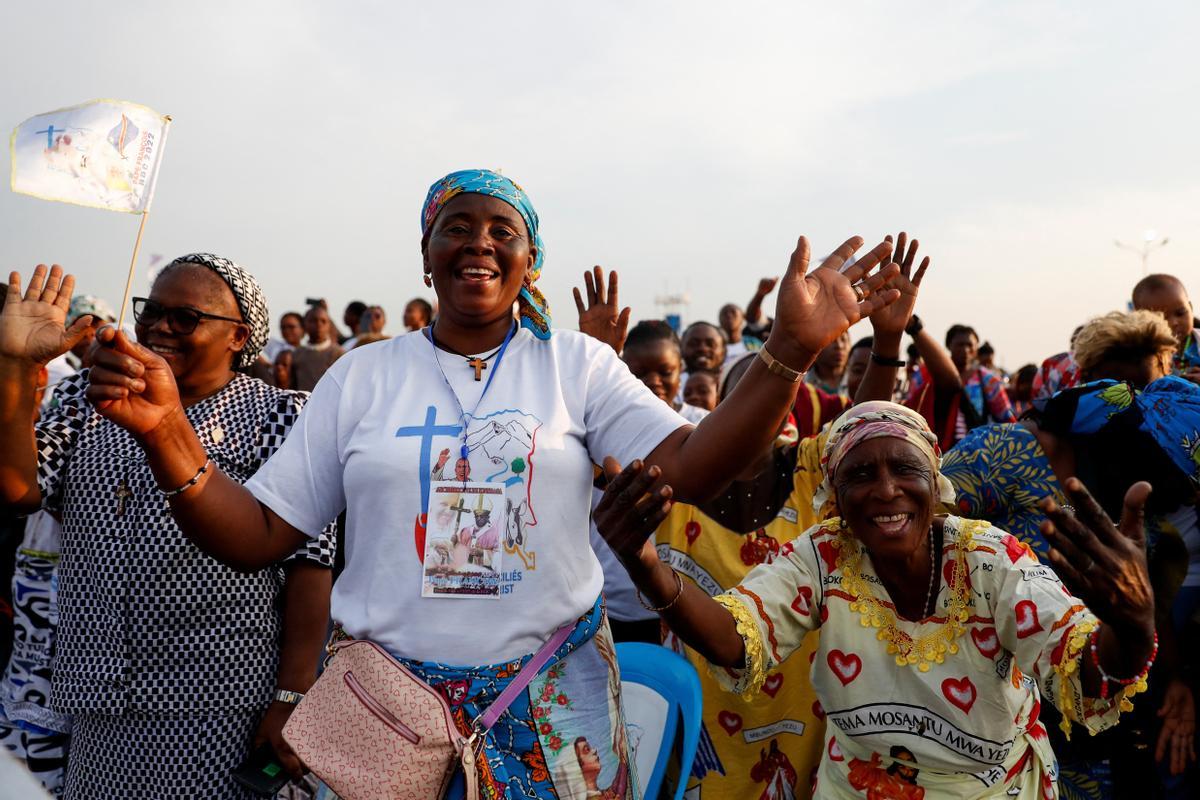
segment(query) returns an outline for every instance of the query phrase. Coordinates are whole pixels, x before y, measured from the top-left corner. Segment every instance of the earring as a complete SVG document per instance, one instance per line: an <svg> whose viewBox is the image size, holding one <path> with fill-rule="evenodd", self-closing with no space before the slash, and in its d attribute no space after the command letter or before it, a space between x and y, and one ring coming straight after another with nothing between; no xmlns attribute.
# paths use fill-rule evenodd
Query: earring
<svg viewBox="0 0 1200 800"><path fill-rule="evenodd" d="M424 275L423 281L426 286L432 288L432 282L431 277L428 273Z"/></svg>

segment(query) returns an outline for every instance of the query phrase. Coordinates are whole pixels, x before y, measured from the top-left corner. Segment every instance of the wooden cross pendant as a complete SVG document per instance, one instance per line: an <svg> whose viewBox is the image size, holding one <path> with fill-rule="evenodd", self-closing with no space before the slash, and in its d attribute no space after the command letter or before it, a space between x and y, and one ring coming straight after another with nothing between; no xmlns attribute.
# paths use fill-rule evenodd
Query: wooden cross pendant
<svg viewBox="0 0 1200 800"><path fill-rule="evenodd" d="M126 512L126 501L134 496L126 480L122 479L115 490L115 494L117 498L117 507L116 512L117 516L124 516Z"/></svg>
<svg viewBox="0 0 1200 800"><path fill-rule="evenodd" d="M475 381L479 382L481 379L482 371L487 368L487 362L478 357L467 360L467 365L475 370Z"/></svg>

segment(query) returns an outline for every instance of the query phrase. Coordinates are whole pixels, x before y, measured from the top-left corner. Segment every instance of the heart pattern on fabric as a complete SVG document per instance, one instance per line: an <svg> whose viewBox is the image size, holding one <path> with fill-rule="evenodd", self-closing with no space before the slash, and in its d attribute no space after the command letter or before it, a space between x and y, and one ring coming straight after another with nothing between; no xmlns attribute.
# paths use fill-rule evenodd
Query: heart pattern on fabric
<svg viewBox="0 0 1200 800"><path fill-rule="evenodd" d="M824 720L826 717L825 711L819 701L815 700L812 704L811 710L814 716L820 720Z"/></svg>
<svg viewBox="0 0 1200 800"><path fill-rule="evenodd" d="M799 588L796 598L792 601L791 606L798 614L807 617L811 615L812 601L812 589L808 586L803 586Z"/></svg>
<svg viewBox="0 0 1200 800"><path fill-rule="evenodd" d="M862 668L862 660L858 655L851 653L847 654L840 650L834 649L829 652L827 656L828 665L843 686L848 685L858 677Z"/></svg>
<svg viewBox="0 0 1200 800"><path fill-rule="evenodd" d="M717 720L719 725L724 729L727 734L731 736L738 732L743 727L743 719L739 714L726 710L722 710L718 715Z"/></svg>
<svg viewBox="0 0 1200 800"><path fill-rule="evenodd" d="M767 678L763 683L762 687L762 691L773 698L777 695L784 682L783 674L777 673Z"/></svg>
<svg viewBox="0 0 1200 800"><path fill-rule="evenodd" d="M946 585L950 587L955 586L958 578L957 573L959 565L958 560L948 560L943 567L943 576ZM970 573L965 570L962 579L968 591L972 588Z"/></svg>
<svg viewBox="0 0 1200 800"><path fill-rule="evenodd" d="M1016 630L1018 638L1024 638L1044 630L1038 618L1038 610L1036 604L1031 600L1022 600L1015 605Z"/></svg>
<svg viewBox="0 0 1200 800"><path fill-rule="evenodd" d="M1000 645L997 632L994 628L990 627L984 628L972 628L971 633L971 637L977 648L981 654L990 659L994 659L1000 649Z"/></svg>
<svg viewBox="0 0 1200 800"><path fill-rule="evenodd" d="M977 690L969 677L965 676L959 679L948 678L943 681L941 686L943 694L949 702L968 714L977 698Z"/></svg>
<svg viewBox="0 0 1200 800"><path fill-rule="evenodd" d="M1019 540L1017 537L1011 534L1005 534L1002 540L1007 554L1011 562L1015 564L1024 555L1029 552L1030 548Z"/></svg>
<svg viewBox="0 0 1200 800"><path fill-rule="evenodd" d="M844 761L844 756L835 738L831 736L829 740L828 750L828 754L831 761L840 762Z"/></svg>
<svg viewBox="0 0 1200 800"><path fill-rule="evenodd" d="M689 546L692 546L701 534L702 530L701 526L698 522L693 521L686 523L684 531Z"/></svg>
<svg viewBox="0 0 1200 800"><path fill-rule="evenodd" d="M825 565L827 573L833 573L836 568L838 553L838 549L831 544L827 539L817 544L817 551Z"/></svg>

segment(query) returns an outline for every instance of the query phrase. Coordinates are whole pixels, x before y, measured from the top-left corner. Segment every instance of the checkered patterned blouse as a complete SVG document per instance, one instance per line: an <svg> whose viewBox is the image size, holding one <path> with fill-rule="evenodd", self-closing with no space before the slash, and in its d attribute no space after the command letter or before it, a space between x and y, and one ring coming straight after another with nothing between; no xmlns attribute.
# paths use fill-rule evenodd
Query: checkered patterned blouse
<svg viewBox="0 0 1200 800"><path fill-rule="evenodd" d="M274 686L280 620L276 605L283 583L283 569L275 566L249 575L235 571L200 551L178 528L141 449L128 432L98 415L85 397L87 370L61 382L56 391L56 406L36 424L40 488L45 506L61 513L63 529L58 601L60 615L51 704L61 711L118 714L128 711L171 713L220 713L266 704ZM185 411L212 459L231 478L243 483L277 450L299 416L307 394L281 390L240 374L220 391ZM331 567L334 559L335 535L332 525L293 556Z"/></svg>

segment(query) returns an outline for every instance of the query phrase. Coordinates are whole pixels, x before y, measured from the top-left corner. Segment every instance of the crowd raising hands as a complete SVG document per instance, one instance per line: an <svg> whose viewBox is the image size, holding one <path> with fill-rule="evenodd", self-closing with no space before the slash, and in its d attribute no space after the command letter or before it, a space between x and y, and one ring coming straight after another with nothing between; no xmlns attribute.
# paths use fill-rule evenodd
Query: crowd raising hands
<svg viewBox="0 0 1200 800"><path fill-rule="evenodd" d="M931 252L903 231L870 247L854 235L814 266L810 241L801 235L782 275L756 281L746 308L727 302L712 321L639 320L620 301L618 271L593 267L574 291L579 330L556 327L537 282L547 264L537 212L520 186L490 170L461 170L434 182L422 208L420 263L436 305L417 298L404 310L407 334L388 338L383 307L352 302L341 337L323 300L281 316L276 340L266 299L251 271L225 257L199 252L173 259L132 307L133 330L118 328L99 299L75 295L76 278L57 266L10 274L0 324L0 491L14 592L0 712L0 740L53 795L68 797L248 797L245 777L271 761L285 796L400 796L417 779L429 797L639 797L614 641L645 640L685 656L701 680L704 751L680 782L715 797L1055 797L1196 796L1195 629L1200 619L1200 531L1195 510L1200 468L1200 351L1187 289L1173 276L1152 275L1131 289L1134 310L1085 319L1068 349L1007 376L973 327L957 324L939 341L916 314ZM426 776L403 734L421 718L409 696L350 658L354 641L372 642L381 668L431 689L452 757Z"/></svg>

